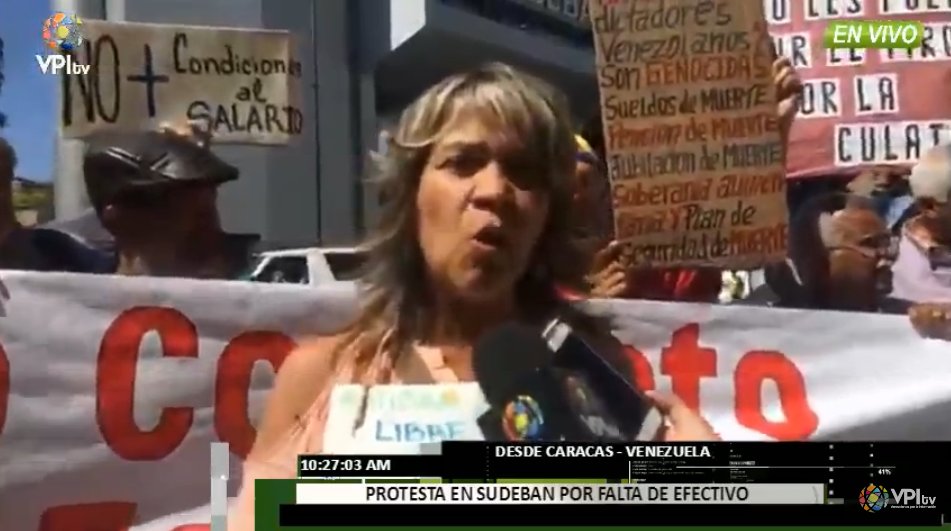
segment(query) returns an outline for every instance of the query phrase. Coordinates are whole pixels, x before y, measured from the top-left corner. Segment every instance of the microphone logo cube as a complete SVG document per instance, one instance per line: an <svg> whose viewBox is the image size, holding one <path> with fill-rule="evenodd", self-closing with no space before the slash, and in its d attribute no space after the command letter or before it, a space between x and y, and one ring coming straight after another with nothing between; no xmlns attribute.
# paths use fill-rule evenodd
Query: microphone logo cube
<svg viewBox="0 0 951 531"><path fill-rule="evenodd" d="M542 435L542 428L544 424L544 420L541 409L538 404L532 397L525 395L520 395L506 405L503 411L501 422L503 431L509 440L518 441L530 441L539 440Z"/></svg>

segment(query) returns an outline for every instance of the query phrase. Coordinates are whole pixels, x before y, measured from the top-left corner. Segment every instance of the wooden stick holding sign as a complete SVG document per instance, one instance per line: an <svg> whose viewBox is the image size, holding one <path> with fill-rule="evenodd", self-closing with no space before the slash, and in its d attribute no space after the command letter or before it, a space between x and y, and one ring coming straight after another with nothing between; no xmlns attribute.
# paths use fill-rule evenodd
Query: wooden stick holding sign
<svg viewBox="0 0 951 531"><path fill-rule="evenodd" d="M203 122L217 142L275 145L286 144L303 131L303 114L300 107L301 62L296 58L293 36L288 32L147 24L85 20L83 27L84 43L74 54L73 61L91 66L88 74L63 74L61 92L61 129L65 138L84 138L92 135L154 130L160 123Z"/></svg>
<svg viewBox="0 0 951 531"><path fill-rule="evenodd" d="M740 269L753 268L785 257L787 222L783 152L771 71L774 53L764 19L762 2L743 0L592 0L589 4L594 30L608 172L612 188L616 238L624 244L623 259L630 267L703 266Z"/></svg>

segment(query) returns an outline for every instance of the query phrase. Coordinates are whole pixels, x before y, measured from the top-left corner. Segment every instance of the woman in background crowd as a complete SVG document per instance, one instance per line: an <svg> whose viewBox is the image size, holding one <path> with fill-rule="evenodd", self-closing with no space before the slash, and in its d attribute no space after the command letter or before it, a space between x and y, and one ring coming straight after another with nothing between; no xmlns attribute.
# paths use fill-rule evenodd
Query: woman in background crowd
<svg viewBox="0 0 951 531"><path fill-rule="evenodd" d="M380 179L387 198L377 234L369 246L370 259L361 314L351 327L339 335L316 339L289 356L282 367L252 451L245 465L244 490L229 523L232 529L253 529L253 486L255 477L295 477L297 454L321 452L330 391L334 384L359 383L366 385L473 381L472 347L479 336L496 325L513 320L539 327L556 315L565 319L596 341L617 346L598 318L583 314L558 296L555 285L578 286L575 268L560 268L567 259L565 210L572 198L569 183L576 164L576 144L563 99L555 90L504 65L493 64L471 72L452 76L429 89L404 111L387 153L380 159ZM658 408L667 415L669 427L659 436L666 440L714 440L710 427L677 399L656 397ZM623 363L616 353L611 362Z"/></svg>
<svg viewBox="0 0 951 531"><path fill-rule="evenodd" d="M611 203L610 186L604 170L603 162L591 144L582 135L576 135L577 152L574 178L571 184L572 198L570 209L570 230L572 234L571 244L579 253L580 261L577 265L583 273L589 273L584 278L586 290L575 294L562 289L563 295L577 299L586 297L601 298L618 298L627 290L627 273L616 258L615 247L609 246L614 234L614 224Z"/></svg>

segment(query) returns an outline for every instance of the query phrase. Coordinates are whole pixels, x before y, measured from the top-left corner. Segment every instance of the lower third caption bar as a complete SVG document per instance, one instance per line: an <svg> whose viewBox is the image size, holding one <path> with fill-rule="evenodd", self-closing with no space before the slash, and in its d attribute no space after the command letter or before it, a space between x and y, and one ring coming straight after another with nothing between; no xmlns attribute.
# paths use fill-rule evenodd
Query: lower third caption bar
<svg viewBox="0 0 951 531"><path fill-rule="evenodd" d="M483 503L506 504L731 504L824 504L826 486L819 484L550 484L438 484L416 485L374 484L325 484L299 483L296 487L296 503L321 505L398 504L476 504Z"/></svg>

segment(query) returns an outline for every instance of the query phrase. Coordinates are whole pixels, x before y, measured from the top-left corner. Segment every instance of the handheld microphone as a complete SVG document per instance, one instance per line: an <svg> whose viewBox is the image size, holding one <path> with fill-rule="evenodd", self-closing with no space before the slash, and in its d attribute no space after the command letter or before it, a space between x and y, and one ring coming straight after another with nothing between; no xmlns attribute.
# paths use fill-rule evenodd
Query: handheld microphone
<svg viewBox="0 0 951 531"><path fill-rule="evenodd" d="M565 391L551 367L552 353L535 329L509 323L483 335L474 347L473 366L477 381L491 409L477 421L488 441L594 441L591 432L571 414Z"/></svg>
<svg viewBox="0 0 951 531"><path fill-rule="evenodd" d="M581 442L606 441L619 442L650 439L661 425L661 416L638 391L610 364L580 338L565 323L555 322L542 335L530 328L513 324L503 326L483 336L476 346L473 358L474 371L478 382L491 408L478 422L488 440L519 441L565 441Z"/></svg>
<svg viewBox="0 0 951 531"><path fill-rule="evenodd" d="M597 435L608 440L623 441L639 441L652 439L661 427L663 419L659 412L633 383L600 353L581 337L566 322L556 319L549 323L542 335L548 346L554 353L554 366L575 376L568 376L567 384L576 391L568 395L575 398L572 402L573 408L579 415L582 421Z"/></svg>

